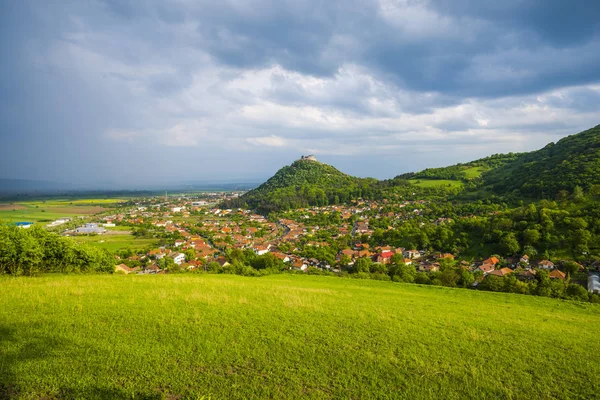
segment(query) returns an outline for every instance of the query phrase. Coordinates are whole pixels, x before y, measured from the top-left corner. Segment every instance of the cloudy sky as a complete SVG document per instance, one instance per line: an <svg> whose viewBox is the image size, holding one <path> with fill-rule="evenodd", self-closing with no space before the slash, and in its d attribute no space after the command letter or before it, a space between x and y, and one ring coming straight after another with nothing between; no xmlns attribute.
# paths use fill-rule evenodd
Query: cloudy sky
<svg viewBox="0 0 600 400"><path fill-rule="evenodd" d="M600 123L600 2L596 0L326 0L3 0L0 9L0 177L133 186L191 181L260 181L303 154L315 154L317 158L353 175L389 178L400 173L476 159L493 153L528 151Z"/></svg>

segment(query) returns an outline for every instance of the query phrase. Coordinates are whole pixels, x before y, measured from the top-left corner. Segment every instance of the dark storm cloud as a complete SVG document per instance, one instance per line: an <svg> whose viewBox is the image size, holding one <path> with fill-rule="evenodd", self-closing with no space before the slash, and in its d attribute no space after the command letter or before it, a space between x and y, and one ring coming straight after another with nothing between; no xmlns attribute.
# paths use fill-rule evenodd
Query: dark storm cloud
<svg viewBox="0 0 600 400"><path fill-rule="evenodd" d="M265 177L274 172L270 159L279 167L302 152L313 151L344 170L360 175L389 177L408 170L466 160L500 151L523 151L543 146L547 141L597 125L600 108L600 5L599 1L525 0L488 1L446 0L254 0L169 0L27 0L0 2L0 176L83 181L93 180L116 181L123 184L190 179L206 174L215 179L258 176ZM380 158L386 168L355 163L355 155ZM18 154L27 150L26 160Z"/></svg>
<svg viewBox="0 0 600 400"><path fill-rule="evenodd" d="M597 0L578 0L574 1L554 0L529 0L479 1L475 2L464 0L432 0L433 6L445 13L455 16L468 16L482 19L494 24L501 24L511 31L523 31L531 34L520 38L523 44L540 41L559 46L576 45L591 39L598 34L599 10Z"/></svg>
<svg viewBox="0 0 600 400"><path fill-rule="evenodd" d="M333 75L343 63L355 63L377 70L390 81L412 90L433 91L459 96L494 96L531 93L567 85L576 85L598 80L600 64L599 30L600 18L600 3L594 1L568 2L560 1L519 1L497 2L493 1L463 2L390 2L392 8L387 19L375 1L333 1L311 2L259 1L253 6L239 7L230 2L212 3L193 15L207 51L225 64L237 67L256 67L276 63L288 69L310 74ZM409 4L410 13L406 13L401 6L394 10L394 4ZM329 52L335 53L335 58L328 57Z"/></svg>
<svg viewBox="0 0 600 400"><path fill-rule="evenodd" d="M121 18L176 23L187 22L194 26L197 34L189 43L208 52L223 64L238 68L255 68L276 64L301 73L331 77L344 63L354 63L377 71L386 81L411 90L440 92L449 96L467 96L490 97L532 93L568 85L577 85L598 81L600 65L600 3L594 0L581 0L572 3L560 0L457 1L435 0L427 2L385 0L383 6L375 0L291 1L215 2L173 3L168 7L157 1L129 1L103 0L109 9ZM161 44L168 47L168 40Z"/></svg>

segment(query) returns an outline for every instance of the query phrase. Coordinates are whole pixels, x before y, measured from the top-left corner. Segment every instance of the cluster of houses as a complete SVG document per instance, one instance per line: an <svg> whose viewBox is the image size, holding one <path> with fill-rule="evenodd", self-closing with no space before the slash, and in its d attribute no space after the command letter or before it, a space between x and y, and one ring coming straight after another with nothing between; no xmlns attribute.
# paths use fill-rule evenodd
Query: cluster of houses
<svg viewBox="0 0 600 400"><path fill-rule="evenodd" d="M373 233L372 221L385 218L395 224L422 214L425 201L404 201L391 205L386 201L357 201L350 205L341 205L306 208L286 214L276 221L271 221L248 210L211 208L211 201L192 199L168 199L154 198L134 205L128 210L118 214L104 216L100 222L87 224L74 230L73 234L102 234L107 227L122 224L133 226L141 224L149 224L168 233L177 233L179 238L171 244L153 249L144 254L130 256L129 261L143 261L144 267L128 268L123 261L115 269L124 273L162 273L156 262L165 257L171 257L174 263L190 270L202 267L213 261L223 266L228 264L225 254L228 249L252 250L258 255L271 254L288 265L290 269L304 271L311 267L337 271L341 264L351 266L360 258L369 258L375 263L389 264L395 255L400 255L400 259L407 265L413 265L418 272L435 272L440 270L442 259L454 260L455 255L448 253L427 253L421 250L382 246L374 248L358 240ZM532 263L527 255L514 259L500 260L494 255L478 263L460 261L458 265L474 273L480 272L482 276L505 276L514 274L521 280L534 279L538 269L548 270L550 278L565 280L567 275L547 259ZM336 256L335 265L315 258L302 256L303 252L298 250L307 246L322 247L330 245L326 241L314 239L321 229L326 229L333 238L349 235L354 238L352 247L340 251ZM340 216L341 223L319 226L316 222L319 216L334 213ZM590 277L589 287L593 290L600 290L600 278ZM450 218L438 218L434 223L439 225L451 222Z"/></svg>
<svg viewBox="0 0 600 400"><path fill-rule="evenodd" d="M548 276L552 279L556 279L565 280L567 276L564 272L556 268L554 263L548 260L542 260L537 262L536 268L533 268L527 255L523 255L516 263L514 259L509 259L502 268L498 268L500 261L497 257L493 256L483 261L474 271L481 271L484 276L490 275L495 276L506 276L511 274L517 272L519 279L526 280L534 279L536 274L536 269L546 270L550 271Z"/></svg>

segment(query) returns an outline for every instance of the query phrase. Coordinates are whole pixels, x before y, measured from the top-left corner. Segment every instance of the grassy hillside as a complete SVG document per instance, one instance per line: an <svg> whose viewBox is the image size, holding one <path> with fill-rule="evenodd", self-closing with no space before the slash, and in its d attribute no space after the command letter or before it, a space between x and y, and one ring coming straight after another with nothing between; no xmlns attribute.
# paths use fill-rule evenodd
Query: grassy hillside
<svg viewBox="0 0 600 400"><path fill-rule="evenodd" d="M259 187L243 195L240 200L250 207L265 212L283 210L311 205L324 205L346 201L367 195L372 191L371 186L377 180L356 178L341 172L332 166L315 161L303 160L298 160L290 165L282 168L273 176ZM236 207L239 204L231 204Z"/></svg>
<svg viewBox="0 0 600 400"><path fill-rule="evenodd" d="M533 198L555 198L562 190L571 194L577 185L585 190L600 184L600 125L588 130L562 139L556 143L551 143L542 149L526 153L497 154L467 163L438 168L430 168L419 172L400 175L394 181L407 180L413 184L417 182L422 187L446 186L448 182L465 183L466 194L477 195L485 194L510 195Z"/></svg>
<svg viewBox="0 0 600 400"><path fill-rule="evenodd" d="M287 275L252 278L220 275L98 276L53 276L0 279L0 398L188 398L237 399L260 398L529 398L594 398L600 390L600 342L596 337L600 327L599 306L523 296L335 278Z"/></svg>
<svg viewBox="0 0 600 400"><path fill-rule="evenodd" d="M483 173L500 167L509 164L519 157L519 154L511 153L506 154L496 154L491 156L466 163L444 167L434 168L429 168L419 172L400 175L395 179L425 180L449 180L467 182L471 182L477 180L481 177Z"/></svg>
<svg viewBox="0 0 600 400"><path fill-rule="evenodd" d="M556 143L551 143L540 150L522 154L513 161L488 172L483 175L486 185L496 192L503 193L511 193L515 191L520 195L539 198L546 197L554 197L561 190L572 192L577 185L586 190L593 185L600 184L600 124L594 128L562 139Z"/></svg>
<svg viewBox="0 0 600 400"><path fill-rule="evenodd" d="M408 182L422 188L437 187L462 188L462 182L455 180L431 179L413 179L408 181Z"/></svg>

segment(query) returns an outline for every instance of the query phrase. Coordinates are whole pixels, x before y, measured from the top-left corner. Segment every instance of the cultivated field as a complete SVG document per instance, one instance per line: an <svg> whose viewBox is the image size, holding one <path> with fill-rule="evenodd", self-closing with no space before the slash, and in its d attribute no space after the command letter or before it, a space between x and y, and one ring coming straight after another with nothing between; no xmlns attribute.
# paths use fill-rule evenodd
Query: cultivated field
<svg viewBox="0 0 600 400"><path fill-rule="evenodd" d="M31 222L48 223L62 217L66 217L87 216L106 211L106 206L122 201L121 199L61 199L59 200L47 200L20 202L4 203L0 203L0 222Z"/></svg>
<svg viewBox="0 0 600 400"><path fill-rule="evenodd" d="M535 297L325 277L285 275L251 278L221 275L160 275L152 276L45 276L38 278L0 278L0 398L193 398L230 399L267 398L405 398L409 399L508 398L534 399L559 398L595 398L600 392L600 306Z"/></svg>

